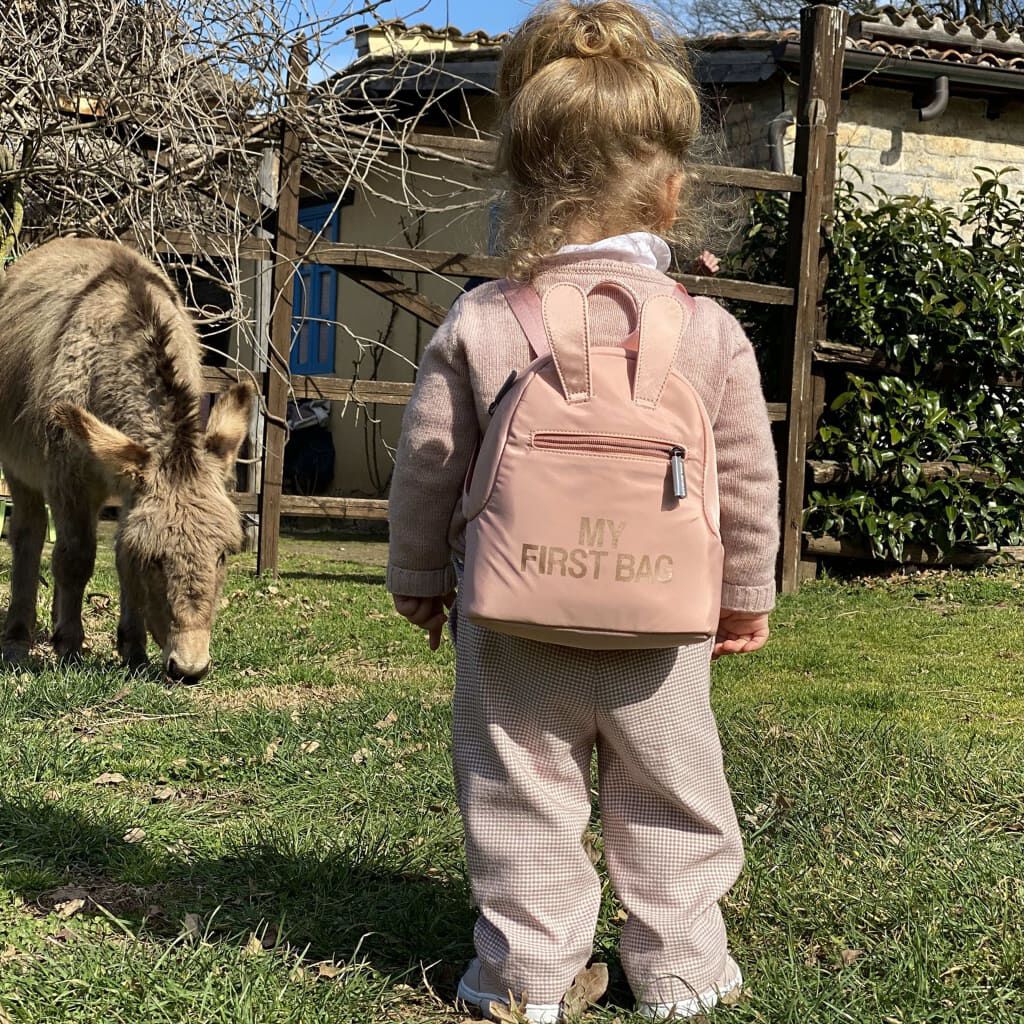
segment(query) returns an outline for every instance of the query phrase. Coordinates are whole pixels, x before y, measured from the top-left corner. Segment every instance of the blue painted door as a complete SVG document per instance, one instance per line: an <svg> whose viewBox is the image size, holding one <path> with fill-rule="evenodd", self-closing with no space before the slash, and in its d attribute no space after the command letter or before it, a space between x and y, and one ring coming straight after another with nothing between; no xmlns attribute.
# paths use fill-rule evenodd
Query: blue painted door
<svg viewBox="0 0 1024 1024"><path fill-rule="evenodd" d="M304 375L333 374L335 370L336 317L337 313L338 272L333 268L315 264L303 264L295 280L293 303L293 337L290 359L291 372ZM321 204L300 209L299 224L315 233L322 232L321 237L324 241L335 242L339 241L339 212L334 210L333 204Z"/></svg>

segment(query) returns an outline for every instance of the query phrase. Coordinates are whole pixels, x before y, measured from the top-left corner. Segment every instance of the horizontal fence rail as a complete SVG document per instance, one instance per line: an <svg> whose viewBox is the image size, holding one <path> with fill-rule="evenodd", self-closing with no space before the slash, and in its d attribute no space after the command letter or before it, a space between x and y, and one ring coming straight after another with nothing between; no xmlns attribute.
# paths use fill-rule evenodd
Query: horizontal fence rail
<svg viewBox="0 0 1024 1024"><path fill-rule="evenodd" d="M881 350L864 348L849 344L819 339L815 344L814 359L817 364L855 369L899 376L906 373L901 364L890 360ZM939 361L929 367L929 375L941 383L945 379L958 381L963 379L963 367ZM1024 373L996 374L989 381L993 385L1020 389L1024 387Z"/></svg>
<svg viewBox="0 0 1024 1024"><path fill-rule="evenodd" d="M327 376L293 376L291 380L294 397L298 399L324 399L334 401L353 401L363 404L406 405L411 397L414 384L402 382L344 379ZM240 380L251 380L261 387L265 385L265 375L225 368L204 367L204 392L209 393L218 393ZM785 403L767 403L769 419L773 422L784 422L788 414Z"/></svg>
<svg viewBox="0 0 1024 1024"><path fill-rule="evenodd" d="M440 308L396 279L372 275L364 271L393 271L411 273L428 273L459 277L502 278L507 267L502 257L407 248L379 248L319 241L310 243L303 253L301 262L333 267L408 309L429 322L436 322ZM793 306L795 293L793 288L714 276L674 274L675 278L693 295L735 299L763 304ZM158 247L181 255L196 255L218 251L231 252L244 259L274 260L273 248L268 242L258 239L239 240L228 236L209 235L199 239L186 232L170 231L158 243ZM406 302L399 302L396 296L404 297Z"/></svg>
<svg viewBox="0 0 1024 1024"><path fill-rule="evenodd" d="M896 564L911 565L933 565L971 567L991 565L1024 563L1024 547L1016 546L998 547L994 546L976 547L962 547L943 552L936 548L907 544L904 550L904 557ZM815 537L804 535L804 550L809 556L878 561L868 544L847 538ZM890 557L887 561L898 562Z"/></svg>
<svg viewBox="0 0 1024 1024"><path fill-rule="evenodd" d="M995 472L971 464L945 461L921 462L916 471L919 479L929 482L944 479L954 479L977 482L998 482L1000 478ZM849 465L827 460L809 460L808 464L814 484L844 483L857 478ZM882 481L895 480L905 471L902 467L897 466L881 471L875 479Z"/></svg>
<svg viewBox="0 0 1024 1024"><path fill-rule="evenodd" d="M710 184L778 192L801 192L803 187L802 178L798 175L759 169L713 164L694 164L689 167L690 174ZM418 133L412 133L404 138L402 143L409 148L430 155L468 160L484 165L492 165L496 156L496 143L492 140Z"/></svg>

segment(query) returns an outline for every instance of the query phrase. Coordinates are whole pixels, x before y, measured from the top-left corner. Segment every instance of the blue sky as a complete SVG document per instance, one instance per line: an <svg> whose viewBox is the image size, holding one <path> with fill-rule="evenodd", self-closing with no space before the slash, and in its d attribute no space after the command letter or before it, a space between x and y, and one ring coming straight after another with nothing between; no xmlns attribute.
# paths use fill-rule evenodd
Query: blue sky
<svg viewBox="0 0 1024 1024"><path fill-rule="evenodd" d="M505 31L522 21L534 4L534 0L419 0L388 0L378 8L377 15L382 19L388 20L400 18L410 24L427 23L438 27L451 24L466 32L480 28L493 35ZM348 44L333 49L330 60L333 69L340 68L355 55ZM361 4L350 4L345 0L330 0L326 10L340 13ZM371 21L371 15L353 20L352 25ZM313 0L314 7L320 5Z"/></svg>
<svg viewBox="0 0 1024 1024"><path fill-rule="evenodd" d="M381 16L387 18L401 18L411 23L427 23L439 26L450 23L465 31L481 29L493 34L506 30L521 21L534 4L525 0L452 0L429 0L425 3L416 3L411 0L390 0L380 8Z"/></svg>

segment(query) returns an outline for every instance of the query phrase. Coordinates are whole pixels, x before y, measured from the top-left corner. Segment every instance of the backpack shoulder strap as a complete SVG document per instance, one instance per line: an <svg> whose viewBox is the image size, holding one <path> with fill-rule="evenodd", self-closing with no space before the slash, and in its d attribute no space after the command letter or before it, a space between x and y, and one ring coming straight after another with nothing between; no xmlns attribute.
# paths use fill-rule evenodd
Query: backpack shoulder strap
<svg viewBox="0 0 1024 1024"><path fill-rule="evenodd" d="M506 278L499 281L499 287L511 310L524 332L535 358L546 356L551 352L546 333L540 296L530 283L518 284Z"/></svg>
<svg viewBox="0 0 1024 1024"><path fill-rule="evenodd" d="M696 304L694 299L683 285L677 282L673 291L676 296L683 304L690 315L695 315L696 311Z"/></svg>

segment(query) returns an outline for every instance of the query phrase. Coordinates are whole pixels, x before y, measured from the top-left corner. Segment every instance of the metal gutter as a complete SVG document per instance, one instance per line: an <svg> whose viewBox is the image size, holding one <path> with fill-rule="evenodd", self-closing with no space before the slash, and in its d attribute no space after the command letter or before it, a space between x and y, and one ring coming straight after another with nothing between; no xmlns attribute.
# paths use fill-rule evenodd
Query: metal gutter
<svg viewBox="0 0 1024 1024"><path fill-rule="evenodd" d="M879 79L918 81L923 79L932 81L941 76L946 76L950 84L963 86L955 94L970 92L977 94L1014 93L1024 94L1024 75L1021 71L922 59L896 58L871 52L847 48L844 57L844 70L864 73L875 72ZM787 43L780 59L780 64L799 65L799 44Z"/></svg>

